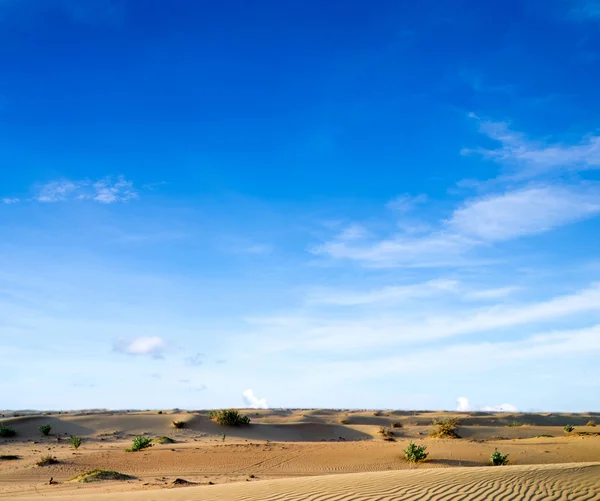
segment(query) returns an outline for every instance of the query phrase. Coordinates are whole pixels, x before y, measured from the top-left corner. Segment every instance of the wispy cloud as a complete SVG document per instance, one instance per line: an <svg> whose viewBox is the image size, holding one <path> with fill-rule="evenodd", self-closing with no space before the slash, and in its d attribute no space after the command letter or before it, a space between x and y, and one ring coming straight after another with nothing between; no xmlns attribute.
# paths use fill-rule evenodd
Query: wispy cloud
<svg viewBox="0 0 600 501"><path fill-rule="evenodd" d="M20 202L20 199L18 198L14 198L7 197L0 199L0 201L4 204L8 205L15 204Z"/></svg>
<svg viewBox="0 0 600 501"><path fill-rule="evenodd" d="M570 2L573 6L571 10L571 17L579 20L600 21L600 0L573 0Z"/></svg>
<svg viewBox="0 0 600 501"><path fill-rule="evenodd" d="M202 365L204 362L205 355L202 353L197 353L194 356L185 358L185 361L187 365L193 366L197 367Z"/></svg>
<svg viewBox="0 0 600 501"><path fill-rule="evenodd" d="M411 211L416 208L420 204L425 203L429 198L424 194L413 196L409 194L403 194L398 196L389 202L388 201L387 207L392 210L401 213L406 213Z"/></svg>
<svg viewBox="0 0 600 501"><path fill-rule="evenodd" d="M155 358L162 358L167 348L167 343L161 338L157 336L152 336L150 337L142 337L129 341L121 338L121 339L116 340L113 347L115 351L131 355L144 355L151 356Z"/></svg>
<svg viewBox="0 0 600 501"><path fill-rule="evenodd" d="M476 247L546 232L558 227L600 214L600 191L596 185L546 185L528 187L468 200L455 210L449 218L440 222L437 228L427 234L416 236L402 232L380 239L354 239L350 241L341 234L313 249L314 253L338 259L356 260L371 266L440 266L459 265L464 254Z"/></svg>
<svg viewBox="0 0 600 501"><path fill-rule="evenodd" d="M111 204L117 202L124 202L138 198L139 195L132 182L120 177L115 179L110 177L94 181L87 180L73 181L67 179L51 181L39 187L38 192L33 198L33 200L44 203L49 203L62 202L74 200L89 200L104 204Z"/></svg>
<svg viewBox="0 0 600 501"><path fill-rule="evenodd" d="M512 130L509 122L484 120L472 113L469 116L478 122L480 132L489 138L499 143L497 148L462 149L462 154L478 154L504 164L512 168L514 172L510 175L510 179L523 179L532 178L551 171L574 171L600 168L600 136L590 135L573 144L550 143L546 141L531 141L525 134Z"/></svg>
<svg viewBox="0 0 600 501"><path fill-rule="evenodd" d="M457 400L457 411L462 412L474 411L479 410L486 412L518 412L518 409L515 405L507 403L499 405L485 405L480 407L472 406L468 398L466 397L459 397Z"/></svg>

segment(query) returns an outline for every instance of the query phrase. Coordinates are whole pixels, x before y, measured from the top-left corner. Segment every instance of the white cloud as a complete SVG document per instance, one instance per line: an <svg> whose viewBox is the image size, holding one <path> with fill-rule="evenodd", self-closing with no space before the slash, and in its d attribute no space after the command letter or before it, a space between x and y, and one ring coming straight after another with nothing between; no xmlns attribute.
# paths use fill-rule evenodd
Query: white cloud
<svg viewBox="0 0 600 501"><path fill-rule="evenodd" d="M417 236L400 233L378 240L355 239L351 240L337 236L312 250L314 254L327 255L332 258L355 260L374 267L409 266L427 267L436 266L448 266L475 263L472 259L467 260L464 254L477 247L541 233L600 214L600 191L596 185L548 185L528 187L468 200L453 212L449 219L441 222L437 230L421 236Z"/></svg>
<svg viewBox="0 0 600 501"><path fill-rule="evenodd" d="M512 404L506 403L504 404L491 406L487 405L482 407L481 410L487 412L518 412L518 408L514 405Z"/></svg>
<svg viewBox="0 0 600 501"><path fill-rule="evenodd" d="M243 391L242 395L245 405L251 408L268 409L267 401L263 398L259 398L255 396L253 389L248 389Z"/></svg>
<svg viewBox="0 0 600 501"><path fill-rule="evenodd" d="M115 342L114 347L115 351L117 351L131 355L149 355L155 358L161 358L164 352L167 348L166 342L161 338L157 336L152 336L148 337L143 337L137 338L132 341L127 341L123 339L120 339Z"/></svg>
<svg viewBox="0 0 600 501"><path fill-rule="evenodd" d="M138 198L138 193L134 187L133 183L121 177L115 179L111 178L107 178L95 181L84 180L80 181L63 180L51 181L41 186L38 193L33 199L40 202L49 203L73 200L90 200L105 204L109 204L117 202L123 202Z"/></svg>
<svg viewBox="0 0 600 501"><path fill-rule="evenodd" d="M458 287L458 282L454 280L437 279L423 283L397 286L390 286L364 293L357 292L351 293L336 291L321 291L313 294L309 298L309 302L345 306L352 306L364 304L381 303L387 303L405 300L405 299L429 297L441 293L456 292Z"/></svg>
<svg viewBox="0 0 600 501"><path fill-rule="evenodd" d="M469 399L466 397L459 397L457 400L457 411L462 412L466 412L471 410L470 404L469 403Z"/></svg>
<svg viewBox="0 0 600 501"><path fill-rule="evenodd" d="M455 210L447 225L450 230L458 234L489 242L504 241L527 235L542 233L557 227L596 215L600 212L600 192L596 189L577 186L547 186L543 187L531 187L468 201L460 208Z"/></svg>
<svg viewBox="0 0 600 501"><path fill-rule="evenodd" d="M475 114L469 114L471 118L478 120L480 132L492 139L500 143L500 147L490 149L482 148L477 150L469 149L464 149L463 154L477 153L499 162L508 164L516 169L514 178L530 178L553 170L566 171L573 171L600 168L600 136L591 135L572 145L531 141L522 133L511 130L508 122L498 122L480 119Z"/></svg>
<svg viewBox="0 0 600 501"><path fill-rule="evenodd" d="M18 198L13 198L8 197L0 199L0 200L3 204L12 205L10 204L15 204L20 202L20 199Z"/></svg>
<svg viewBox="0 0 600 501"><path fill-rule="evenodd" d="M409 194L403 194L398 196L389 202L388 201L387 207L392 210L401 213L406 213L411 211L418 205L426 202L428 198L425 194L421 194L416 196L413 196Z"/></svg>
<svg viewBox="0 0 600 501"><path fill-rule="evenodd" d="M520 290L520 287L512 286L506 286L508 287L503 287L470 291L465 294L463 299L473 301L496 299L507 297Z"/></svg>

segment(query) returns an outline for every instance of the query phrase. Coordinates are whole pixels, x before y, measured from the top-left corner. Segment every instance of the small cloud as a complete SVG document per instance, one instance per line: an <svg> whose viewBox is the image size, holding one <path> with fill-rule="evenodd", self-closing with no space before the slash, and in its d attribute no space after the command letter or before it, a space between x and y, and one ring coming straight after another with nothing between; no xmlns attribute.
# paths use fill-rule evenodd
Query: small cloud
<svg viewBox="0 0 600 501"><path fill-rule="evenodd" d="M114 345L114 350L123 353L131 355L149 355L155 358L162 358L163 354L167 347L166 342L161 338L157 336L153 336L151 337L140 337L130 342L123 339L117 340Z"/></svg>
<svg viewBox="0 0 600 501"><path fill-rule="evenodd" d="M364 238L368 236L368 232L363 226L359 224L353 223L345 228L338 234L337 238L340 240L349 241Z"/></svg>
<svg viewBox="0 0 600 501"><path fill-rule="evenodd" d="M8 205L15 204L20 202L20 199L18 198L12 198L6 197L8 198L4 198L0 199L0 201L4 204Z"/></svg>
<svg viewBox="0 0 600 501"><path fill-rule="evenodd" d="M116 179L109 177L95 181L85 180L78 181L64 180L57 180L49 182L41 186L37 195L33 197L33 200L45 203L51 203L74 200L91 200L99 203L108 204L119 202L123 202L138 198L138 193L131 181L127 180L124 177L120 176Z"/></svg>
<svg viewBox="0 0 600 501"><path fill-rule="evenodd" d="M507 403L503 404L494 406L484 406L480 409L485 412L518 412L518 408L514 405L512 404Z"/></svg>
<svg viewBox="0 0 600 501"><path fill-rule="evenodd" d="M203 360L205 356L205 355L201 353L198 353L192 357L185 358L185 362L187 365L196 366L196 367L201 365L205 362Z"/></svg>
<svg viewBox="0 0 600 501"><path fill-rule="evenodd" d="M242 397L245 404L246 405L251 408L268 409L268 405L266 399L260 399L256 397L252 389L247 389L242 393Z"/></svg>
<svg viewBox="0 0 600 501"><path fill-rule="evenodd" d="M411 211L418 205L426 202L428 198L425 194L421 194L416 196L413 196L409 194L402 194L387 203L387 207L392 210L401 213L406 213Z"/></svg>
<svg viewBox="0 0 600 501"><path fill-rule="evenodd" d="M153 373L149 376L156 379L160 379L163 377L159 374L157 373Z"/></svg>
<svg viewBox="0 0 600 501"><path fill-rule="evenodd" d="M471 409L468 398L466 397L459 397L457 400L457 411L462 412L466 412L471 410Z"/></svg>

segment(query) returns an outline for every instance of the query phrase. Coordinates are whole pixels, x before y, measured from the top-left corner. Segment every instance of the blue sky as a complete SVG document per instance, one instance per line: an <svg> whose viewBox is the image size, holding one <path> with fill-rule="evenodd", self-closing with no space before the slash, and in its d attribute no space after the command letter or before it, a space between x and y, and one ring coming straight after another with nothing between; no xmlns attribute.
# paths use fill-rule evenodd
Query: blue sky
<svg viewBox="0 0 600 501"><path fill-rule="evenodd" d="M96 0L0 0L0 373L0 408L201 408L235 406L546 410L598 411L600 388L600 95L600 2L592 0L411 2L224 2Z"/></svg>

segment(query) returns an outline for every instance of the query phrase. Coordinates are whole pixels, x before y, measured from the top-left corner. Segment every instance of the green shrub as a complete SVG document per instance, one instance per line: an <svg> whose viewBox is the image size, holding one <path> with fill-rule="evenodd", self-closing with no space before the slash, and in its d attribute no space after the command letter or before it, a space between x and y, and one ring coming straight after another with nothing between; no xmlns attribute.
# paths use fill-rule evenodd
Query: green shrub
<svg viewBox="0 0 600 501"><path fill-rule="evenodd" d="M183 421L173 421L172 424L172 426L178 429L180 429L184 428L185 424L185 422Z"/></svg>
<svg viewBox="0 0 600 501"><path fill-rule="evenodd" d="M586 424L586 426L594 427L596 426L596 422L593 420L589 420Z"/></svg>
<svg viewBox="0 0 600 501"><path fill-rule="evenodd" d="M160 411L158 411L159 416L160 415L163 414L162 410Z"/></svg>
<svg viewBox="0 0 600 501"><path fill-rule="evenodd" d="M223 409L225 410L212 411L208 416L219 424L223 426L233 426L248 425L250 422L250 418L246 415L242 414L236 409Z"/></svg>
<svg viewBox="0 0 600 501"><path fill-rule="evenodd" d="M56 464L60 463L59 462L56 458L51 455L45 455L47 456L42 456L42 458L37 462L37 466L46 466Z"/></svg>
<svg viewBox="0 0 600 501"><path fill-rule="evenodd" d="M446 418L448 419L436 420L433 422L434 426L437 427L430 432L430 436L438 438L461 438L456 431L459 422L457 418Z"/></svg>
<svg viewBox="0 0 600 501"><path fill-rule="evenodd" d="M80 446L82 442L82 440L81 438L77 436L73 436L69 441L73 448L78 449Z"/></svg>
<svg viewBox="0 0 600 501"><path fill-rule="evenodd" d="M8 426L4 425L0 425L0 437L4 437L5 438L9 437L13 437L16 435L16 431L12 428Z"/></svg>
<svg viewBox="0 0 600 501"><path fill-rule="evenodd" d="M505 465L509 462L508 458L509 454L504 455L499 451L496 448L493 454L492 454L490 459L493 466Z"/></svg>
<svg viewBox="0 0 600 501"><path fill-rule="evenodd" d="M79 475L70 481L85 482L83 483L91 482L109 480L128 480L135 479L135 477L117 472L95 469Z"/></svg>
<svg viewBox="0 0 600 501"><path fill-rule="evenodd" d="M392 428L402 428L403 426L404 425L400 422L395 422L391 424Z"/></svg>
<svg viewBox="0 0 600 501"><path fill-rule="evenodd" d="M564 426L564 431L567 433L571 433L574 429L574 427L569 424L568 424Z"/></svg>
<svg viewBox="0 0 600 501"><path fill-rule="evenodd" d="M143 436L135 436L132 441L132 446L130 449L126 449L127 452L134 452L150 447L152 444L152 438Z"/></svg>
<svg viewBox="0 0 600 501"><path fill-rule="evenodd" d="M408 446L407 449L403 450L405 457L409 462L416 463L424 460L428 457L428 453L424 451L428 448L425 446L421 446L417 445L411 441Z"/></svg>
<svg viewBox="0 0 600 501"><path fill-rule="evenodd" d="M49 424L44 424L39 427L39 430L43 435L47 436L49 435L52 428L53 427Z"/></svg>

